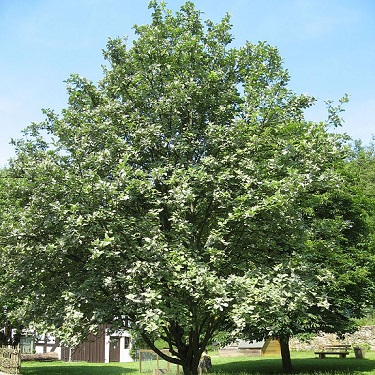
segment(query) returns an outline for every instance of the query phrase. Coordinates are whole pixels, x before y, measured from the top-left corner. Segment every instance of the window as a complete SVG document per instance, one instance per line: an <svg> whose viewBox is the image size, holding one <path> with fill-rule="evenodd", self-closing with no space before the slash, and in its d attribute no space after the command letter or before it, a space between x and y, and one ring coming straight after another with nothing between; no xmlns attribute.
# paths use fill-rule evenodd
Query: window
<svg viewBox="0 0 375 375"><path fill-rule="evenodd" d="M124 337L124 349L129 349L130 347L130 337Z"/></svg>

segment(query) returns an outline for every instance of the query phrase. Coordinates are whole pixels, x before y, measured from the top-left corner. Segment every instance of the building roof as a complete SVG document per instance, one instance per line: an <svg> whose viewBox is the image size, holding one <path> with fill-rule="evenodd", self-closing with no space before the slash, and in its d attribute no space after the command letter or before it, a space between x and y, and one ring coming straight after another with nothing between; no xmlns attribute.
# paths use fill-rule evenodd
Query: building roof
<svg viewBox="0 0 375 375"><path fill-rule="evenodd" d="M260 341L251 341L239 340L238 343L238 349L250 349L259 348L263 348L265 341L264 340Z"/></svg>

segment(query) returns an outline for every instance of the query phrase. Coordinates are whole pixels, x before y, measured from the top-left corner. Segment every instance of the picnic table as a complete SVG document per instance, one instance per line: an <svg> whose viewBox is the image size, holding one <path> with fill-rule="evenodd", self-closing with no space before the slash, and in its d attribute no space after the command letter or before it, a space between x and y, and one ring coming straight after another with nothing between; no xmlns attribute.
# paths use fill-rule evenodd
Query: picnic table
<svg viewBox="0 0 375 375"><path fill-rule="evenodd" d="M349 353L349 351L351 347L351 345L326 345L321 348L323 349L319 351L315 351L315 354L318 354L320 359L324 359L328 355L338 355L339 358L346 358L346 357Z"/></svg>

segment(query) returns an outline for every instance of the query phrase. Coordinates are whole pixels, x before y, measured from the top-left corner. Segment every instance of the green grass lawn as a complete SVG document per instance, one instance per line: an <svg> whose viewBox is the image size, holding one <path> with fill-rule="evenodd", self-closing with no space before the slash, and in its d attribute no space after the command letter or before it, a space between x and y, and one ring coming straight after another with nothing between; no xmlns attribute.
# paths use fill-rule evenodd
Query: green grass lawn
<svg viewBox="0 0 375 375"><path fill-rule="evenodd" d="M292 361L295 374L302 374L317 375L321 374L346 375L357 375L362 374L375 375L375 352L366 353L366 359L356 359L352 353L346 359L332 358L321 359L315 358L314 352L292 352ZM60 362L39 363L37 362L23 362L21 370L21 375L133 375L138 375L138 363L122 363L96 364L81 362L72 363ZM211 373L220 375L231 374L281 374L281 359L274 357L226 357L212 356L213 368Z"/></svg>

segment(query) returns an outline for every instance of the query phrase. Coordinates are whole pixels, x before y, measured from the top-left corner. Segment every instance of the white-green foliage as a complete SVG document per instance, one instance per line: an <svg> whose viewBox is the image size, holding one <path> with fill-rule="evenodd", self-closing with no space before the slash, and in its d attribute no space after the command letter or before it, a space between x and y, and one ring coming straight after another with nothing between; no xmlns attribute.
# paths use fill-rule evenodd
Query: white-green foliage
<svg viewBox="0 0 375 375"><path fill-rule="evenodd" d="M297 332L309 331L313 332L321 325L320 316L312 312L312 308L318 308L322 312L329 310L330 306L325 285L334 282L333 275L326 270L318 269L300 259L296 263L295 259L283 264L276 264L273 268L269 268L267 274L260 274L257 278L251 279L251 275L244 278L243 283L247 293L241 304L237 304L233 310L233 319L237 323L234 335L238 337L244 330L256 335L279 337L282 333L286 337L291 337ZM299 258L297 253L292 257ZM299 268L294 267L299 263Z"/></svg>

